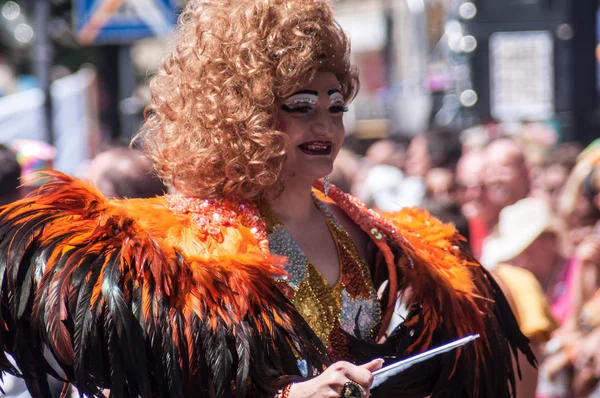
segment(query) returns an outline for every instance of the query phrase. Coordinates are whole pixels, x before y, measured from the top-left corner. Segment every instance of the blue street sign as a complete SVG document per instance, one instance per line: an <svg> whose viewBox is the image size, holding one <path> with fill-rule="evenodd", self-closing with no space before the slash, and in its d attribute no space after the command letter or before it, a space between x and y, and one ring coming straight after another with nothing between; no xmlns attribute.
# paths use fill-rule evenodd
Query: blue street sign
<svg viewBox="0 0 600 398"><path fill-rule="evenodd" d="M76 35L80 43L84 45L103 44L125 44L148 36L163 36L169 34L177 20L176 0L73 0L74 10L74 22Z"/></svg>

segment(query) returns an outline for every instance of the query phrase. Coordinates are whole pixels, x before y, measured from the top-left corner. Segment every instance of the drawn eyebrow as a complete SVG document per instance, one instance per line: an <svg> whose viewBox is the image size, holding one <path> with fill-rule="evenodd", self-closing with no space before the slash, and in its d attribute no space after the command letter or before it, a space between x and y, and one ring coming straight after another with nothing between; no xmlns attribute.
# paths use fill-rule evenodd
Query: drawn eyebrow
<svg viewBox="0 0 600 398"><path fill-rule="evenodd" d="M298 91L289 96L288 98L296 95L303 94L308 94L316 96L318 96L318 92L317 91L309 90L302 90Z"/></svg>
<svg viewBox="0 0 600 398"><path fill-rule="evenodd" d="M328 95L330 96L336 93L342 94L341 93L341 91L337 89L333 89L328 91Z"/></svg>

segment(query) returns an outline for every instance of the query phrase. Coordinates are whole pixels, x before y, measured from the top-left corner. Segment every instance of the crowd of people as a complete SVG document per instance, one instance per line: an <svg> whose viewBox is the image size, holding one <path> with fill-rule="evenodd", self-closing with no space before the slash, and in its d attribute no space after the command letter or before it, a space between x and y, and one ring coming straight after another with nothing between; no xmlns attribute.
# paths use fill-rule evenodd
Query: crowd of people
<svg viewBox="0 0 600 398"><path fill-rule="evenodd" d="M600 143L596 142L585 150L577 143L545 145L539 142L534 152L516 136L491 137L481 128L478 145L467 145L455 132L436 130L419 135L410 140L381 139L371 144L363 157L346 148L342 149L331 174L331 182L353 193L370 206L383 213L394 212L406 206L420 206L445 222L453 223L464 238L464 247L494 275L509 301L523 332L531 341L541 365L537 369L522 362L522 379L518 384L519 396L540 398L593 397L597 396L600 370L600 274ZM85 177L109 198L149 198L165 194L169 190L153 173L151 162L137 149L116 147L98 154L85 168ZM23 196L39 183L34 180L21 187L19 180L34 171L50 169L52 165L44 151L38 151L38 160L23 156L22 143L14 148L0 146L2 204L7 204ZM32 142L26 147L41 145L45 144Z"/></svg>
<svg viewBox="0 0 600 398"><path fill-rule="evenodd" d="M521 329L532 342L540 363L539 369L525 366L520 396L546 398L597 396L600 373L600 293L600 142L595 142L586 149L577 143L557 143L553 140L525 140L522 135L502 132L502 125L482 126L462 133L434 130L411 139L387 139L374 142L363 157L349 150L336 163L335 180L369 205L384 212L393 212L405 206L420 206L445 222L452 222L465 238L464 245L497 279L517 316Z"/></svg>

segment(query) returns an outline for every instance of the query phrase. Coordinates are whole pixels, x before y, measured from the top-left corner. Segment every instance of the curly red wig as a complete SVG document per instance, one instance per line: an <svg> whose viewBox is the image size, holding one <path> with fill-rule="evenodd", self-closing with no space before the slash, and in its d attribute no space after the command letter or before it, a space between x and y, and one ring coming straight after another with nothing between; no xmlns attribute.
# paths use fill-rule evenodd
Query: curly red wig
<svg viewBox="0 0 600 398"><path fill-rule="evenodd" d="M207 198L234 196L249 200L259 200L278 179L285 157L286 135L276 129L276 100L287 97L300 87L310 82L318 71L329 71L337 76L346 102L352 100L358 89L358 75L349 58L350 45L347 36L334 20L332 8L327 1L315 0L191 0L181 16L174 49L150 83L152 101L146 112L146 122L139 135L144 150L152 160L159 176L185 195Z"/></svg>

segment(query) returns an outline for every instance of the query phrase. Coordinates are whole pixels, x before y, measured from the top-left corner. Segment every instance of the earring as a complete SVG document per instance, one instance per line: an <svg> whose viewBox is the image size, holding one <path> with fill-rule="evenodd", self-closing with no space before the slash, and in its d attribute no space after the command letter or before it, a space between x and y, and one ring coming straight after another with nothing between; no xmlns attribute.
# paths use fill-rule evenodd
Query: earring
<svg viewBox="0 0 600 398"><path fill-rule="evenodd" d="M327 174L323 179L323 191L325 196L327 197L329 192L330 186L329 176Z"/></svg>

